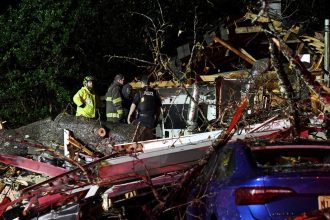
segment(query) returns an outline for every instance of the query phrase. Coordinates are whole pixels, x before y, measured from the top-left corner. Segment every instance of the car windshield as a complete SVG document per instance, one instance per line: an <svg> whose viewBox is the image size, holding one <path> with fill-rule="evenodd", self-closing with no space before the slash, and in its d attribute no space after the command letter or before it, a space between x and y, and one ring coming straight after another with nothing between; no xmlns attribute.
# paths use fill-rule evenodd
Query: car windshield
<svg viewBox="0 0 330 220"><path fill-rule="evenodd" d="M268 146L266 147L258 147L252 148L252 154L255 162L257 166L265 171L274 172L293 172L297 171L302 172L316 171L325 172L330 172L330 147L328 146L288 146Z"/></svg>

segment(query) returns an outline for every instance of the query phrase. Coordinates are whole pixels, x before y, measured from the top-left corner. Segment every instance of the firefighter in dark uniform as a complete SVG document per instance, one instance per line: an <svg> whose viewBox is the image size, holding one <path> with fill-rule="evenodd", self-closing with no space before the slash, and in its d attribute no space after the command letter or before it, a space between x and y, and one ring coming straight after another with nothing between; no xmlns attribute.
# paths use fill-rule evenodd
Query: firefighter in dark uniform
<svg viewBox="0 0 330 220"><path fill-rule="evenodd" d="M147 75L143 75L141 79L141 84L142 90L137 92L134 97L132 105L131 105L127 120L128 123L131 124L132 116L137 108L138 113L136 118L132 124L137 124L136 134L134 136L134 141L141 141L153 139L155 138L154 131L160 114L161 108L161 100L158 92L149 86L149 81Z"/></svg>
<svg viewBox="0 0 330 220"><path fill-rule="evenodd" d="M124 117L124 113L122 104L122 100L121 87L124 83L124 76L121 74L117 74L115 77L113 82L109 88L106 94L106 113L107 121L115 123L123 122Z"/></svg>

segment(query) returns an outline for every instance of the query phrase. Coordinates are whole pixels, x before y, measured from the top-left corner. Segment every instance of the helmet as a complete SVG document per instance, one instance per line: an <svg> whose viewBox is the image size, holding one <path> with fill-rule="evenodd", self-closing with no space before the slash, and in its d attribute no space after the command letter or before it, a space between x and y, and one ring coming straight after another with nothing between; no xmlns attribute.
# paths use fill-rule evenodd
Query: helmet
<svg viewBox="0 0 330 220"><path fill-rule="evenodd" d="M83 81L83 84L86 85L88 81L94 81L95 80L93 76L86 76Z"/></svg>

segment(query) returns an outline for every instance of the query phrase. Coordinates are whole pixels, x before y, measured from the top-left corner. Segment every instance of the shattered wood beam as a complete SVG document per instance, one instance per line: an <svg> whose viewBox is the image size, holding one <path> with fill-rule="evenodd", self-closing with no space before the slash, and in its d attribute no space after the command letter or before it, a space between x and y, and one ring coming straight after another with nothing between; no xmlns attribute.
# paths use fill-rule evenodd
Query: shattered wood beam
<svg viewBox="0 0 330 220"><path fill-rule="evenodd" d="M81 150L85 153L90 156L94 156L94 153L87 148L78 141L71 136L69 136L69 140L68 138L69 143L76 147L77 148Z"/></svg>
<svg viewBox="0 0 330 220"><path fill-rule="evenodd" d="M296 26L292 26L289 30L286 30L288 31L284 34L283 39L284 40L287 42L288 42L289 36L292 34L290 33L298 34L300 27Z"/></svg>
<svg viewBox="0 0 330 220"><path fill-rule="evenodd" d="M261 26L251 26L247 27L236 27L235 29L235 33L238 34L251 33L255 33L262 32L263 30Z"/></svg>
<svg viewBox="0 0 330 220"><path fill-rule="evenodd" d="M324 42L323 42L320 40L314 37L308 36L303 36L302 35L301 40L304 42L310 45L315 47L319 52L321 54L323 54L324 50L323 52L325 46Z"/></svg>
<svg viewBox="0 0 330 220"><path fill-rule="evenodd" d="M268 17L262 15L258 15L249 12L245 14L244 18L247 20L256 21L260 23L267 24L272 24L277 32L278 32L282 35L284 35L283 38L286 42L291 34L291 33L298 34L300 28L297 26L292 26L289 30L283 29L282 24L281 22L277 20L271 19Z"/></svg>
<svg viewBox="0 0 330 220"><path fill-rule="evenodd" d="M239 48L239 50L240 52L248 57L254 62L257 60L250 54L245 50L243 48Z"/></svg>
<svg viewBox="0 0 330 220"><path fill-rule="evenodd" d="M319 70L323 60L323 55L321 55L321 56L318 61L317 63L316 61L314 68L312 69Z"/></svg>
<svg viewBox="0 0 330 220"><path fill-rule="evenodd" d="M247 70L234 70L236 71L222 72L217 74L209 75L200 75L200 78L205 82L214 82L216 79L217 78L221 76L222 77L226 79L239 78L247 78L249 75L249 71Z"/></svg>
<svg viewBox="0 0 330 220"><path fill-rule="evenodd" d="M245 17L245 19L251 20L255 20L255 18L258 22L263 23L268 23L272 22L275 27L277 30L281 30L281 28L282 30L281 25L282 27L281 22L275 20L271 20L267 17L263 16L259 16L255 14L249 12L247 13L246 13L244 17Z"/></svg>
<svg viewBox="0 0 330 220"><path fill-rule="evenodd" d="M231 51L243 59L247 62L251 64L255 63L254 62L250 57L252 57L251 55L249 56L246 55L237 49L233 47L224 41L217 37L214 37L214 42L219 43L223 46Z"/></svg>

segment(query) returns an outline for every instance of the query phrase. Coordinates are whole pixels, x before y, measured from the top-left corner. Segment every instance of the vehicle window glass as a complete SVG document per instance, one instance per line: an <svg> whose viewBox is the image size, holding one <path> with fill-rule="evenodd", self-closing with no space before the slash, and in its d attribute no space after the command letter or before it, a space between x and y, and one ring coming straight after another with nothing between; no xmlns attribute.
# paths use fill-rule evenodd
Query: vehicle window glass
<svg viewBox="0 0 330 220"><path fill-rule="evenodd" d="M284 149L274 148L275 149L270 149L252 150L254 160L257 166L262 169L269 171L275 172L279 172L310 171L330 171L330 149L308 148L288 148Z"/></svg>
<svg viewBox="0 0 330 220"><path fill-rule="evenodd" d="M224 148L220 153L216 164L217 168L214 177L218 180L222 180L226 178L232 174L232 166L233 168L232 161L233 149L231 148Z"/></svg>
<svg viewBox="0 0 330 220"><path fill-rule="evenodd" d="M232 173L230 168L231 160L232 148L225 147L216 154L212 155L209 161L205 167L204 167L200 177L205 180L209 180L213 179L217 180L221 180L228 176Z"/></svg>

